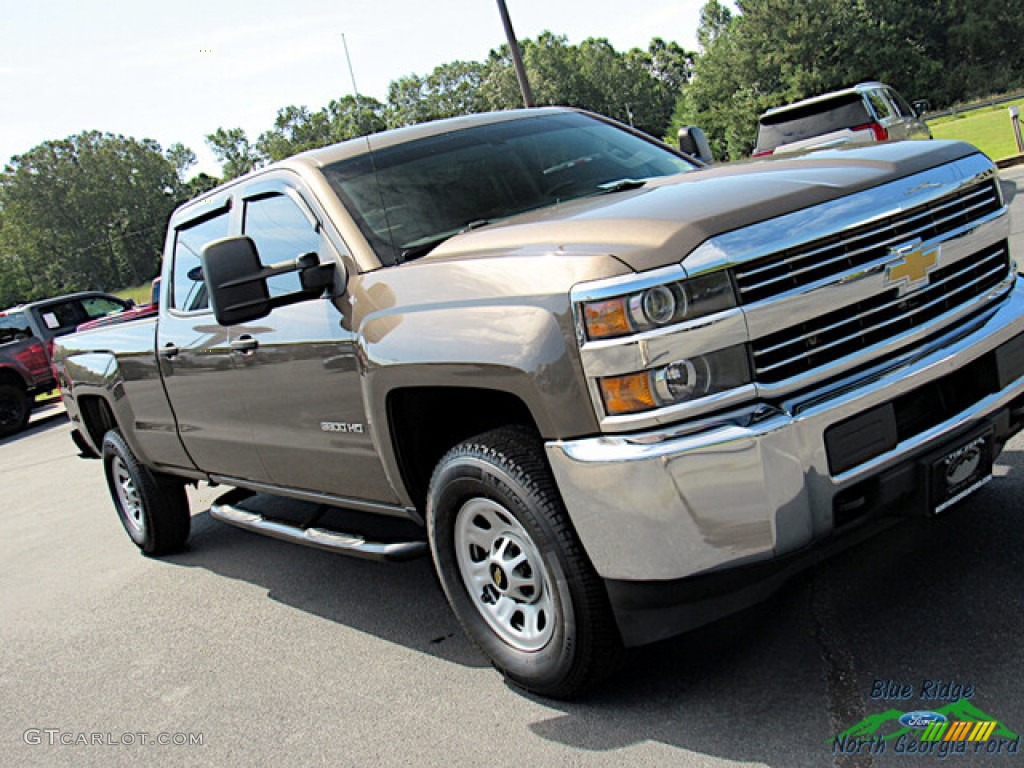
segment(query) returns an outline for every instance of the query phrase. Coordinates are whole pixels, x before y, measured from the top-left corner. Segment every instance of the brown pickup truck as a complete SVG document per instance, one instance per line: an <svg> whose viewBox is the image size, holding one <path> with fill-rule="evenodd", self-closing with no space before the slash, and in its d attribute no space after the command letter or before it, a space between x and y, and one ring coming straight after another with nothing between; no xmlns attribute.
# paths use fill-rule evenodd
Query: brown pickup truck
<svg viewBox="0 0 1024 768"><path fill-rule="evenodd" d="M430 552L448 600L469 636L510 680L543 695L571 696L612 670L623 649L687 630L761 598L797 569L903 515L940 513L991 479L992 460L1024 422L1024 294L1008 244L1008 215L992 162L965 143L899 142L709 168L614 121L571 109L540 109L467 117L392 131L295 156L215 189L175 212L166 239L159 316L70 336L59 340L55 363L73 427L103 462L114 504L131 539L149 555L183 547L191 525L184 484L203 480L232 488L209 512L218 519L279 538L365 557L396 560Z"/></svg>

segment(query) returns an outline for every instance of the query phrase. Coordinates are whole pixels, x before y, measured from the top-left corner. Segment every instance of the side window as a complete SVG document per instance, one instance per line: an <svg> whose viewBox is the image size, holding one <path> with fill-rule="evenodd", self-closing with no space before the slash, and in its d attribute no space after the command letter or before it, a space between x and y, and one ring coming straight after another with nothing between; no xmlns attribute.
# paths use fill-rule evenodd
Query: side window
<svg viewBox="0 0 1024 768"><path fill-rule="evenodd" d="M86 314L89 319L94 319L122 312L127 308L125 304L120 303L104 297L93 297L82 300L82 306Z"/></svg>
<svg viewBox="0 0 1024 768"><path fill-rule="evenodd" d="M59 336L72 330L78 325L88 320L79 301L73 300L45 306L39 310L39 315L46 328Z"/></svg>
<svg viewBox="0 0 1024 768"><path fill-rule="evenodd" d="M209 241L228 236L229 214L225 212L195 223L183 226L177 230L174 249L171 294L171 306L181 311L194 311L206 309L208 305L208 296L202 279L200 261L201 250Z"/></svg>
<svg viewBox="0 0 1024 768"><path fill-rule="evenodd" d="M899 93L891 89L887 89L887 94L891 102L894 106L897 112L903 117L916 117L916 113L913 109Z"/></svg>
<svg viewBox="0 0 1024 768"><path fill-rule="evenodd" d="M873 109L878 120L883 120L892 116L892 110L888 102L880 90L872 90L867 92L867 97L870 102Z"/></svg>
<svg viewBox="0 0 1024 768"><path fill-rule="evenodd" d="M253 239L259 252L262 264L266 265L293 260L303 254L320 249L320 236L308 218L293 200L281 193L246 200L244 215L244 233ZM271 278L267 283L271 296L296 292L302 288L297 272Z"/></svg>
<svg viewBox="0 0 1024 768"><path fill-rule="evenodd" d="M23 312L17 312L10 314L0 315L0 344L18 340L30 338L33 334L28 322L27 318Z"/></svg>

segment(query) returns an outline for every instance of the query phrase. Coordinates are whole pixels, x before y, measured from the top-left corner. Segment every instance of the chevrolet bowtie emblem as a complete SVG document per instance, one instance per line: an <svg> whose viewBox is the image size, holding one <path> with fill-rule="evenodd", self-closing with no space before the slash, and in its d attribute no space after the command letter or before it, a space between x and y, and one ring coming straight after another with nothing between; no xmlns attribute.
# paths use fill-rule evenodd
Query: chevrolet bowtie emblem
<svg viewBox="0 0 1024 768"><path fill-rule="evenodd" d="M885 279L887 285L896 285L899 290L899 295L903 295L923 287L928 283L928 274L939 265L940 257L940 248L936 246L925 249L917 245L899 249L895 248L891 249L890 253L901 257L886 266Z"/></svg>

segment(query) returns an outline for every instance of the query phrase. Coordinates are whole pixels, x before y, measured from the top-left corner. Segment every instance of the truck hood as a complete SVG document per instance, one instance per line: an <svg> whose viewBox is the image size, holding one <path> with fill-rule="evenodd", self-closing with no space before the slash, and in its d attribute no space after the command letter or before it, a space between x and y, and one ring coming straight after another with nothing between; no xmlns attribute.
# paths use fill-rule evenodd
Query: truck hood
<svg viewBox="0 0 1024 768"><path fill-rule="evenodd" d="M679 262L703 242L717 235L874 187L978 153L974 147L960 142L930 141L906 141L862 147L838 148L804 155L730 164L652 180L640 189L578 199L517 216L452 237L429 254L428 260L485 258L514 253L609 254L639 272Z"/></svg>

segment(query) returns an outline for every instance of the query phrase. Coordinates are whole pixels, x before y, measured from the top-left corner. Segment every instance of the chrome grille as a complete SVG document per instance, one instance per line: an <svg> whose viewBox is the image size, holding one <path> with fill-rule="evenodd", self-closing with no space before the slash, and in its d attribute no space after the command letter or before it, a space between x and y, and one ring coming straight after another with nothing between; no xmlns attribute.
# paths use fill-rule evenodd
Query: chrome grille
<svg viewBox="0 0 1024 768"><path fill-rule="evenodd" d="M973 256L932 272L927 287L901 297L896 287L868 299L753 341L752 348L756 381L766 383L775 383L817 368L856 352L921 327L947 312L965 304L999 284L1008 274L1010 266L1008 244L1004 241Z"/></svg>
<svg viewBox="0 0 1024 768"><path fill-rule="evenodd" d="M735 275L741 303L745 304L769 298L851 270L884 257L891 247L902 245L919 238L925 241L950 233L999 210L1001 205L995 180L988 180L926 204L802 246L777 253L736 268Z"/></svg>

